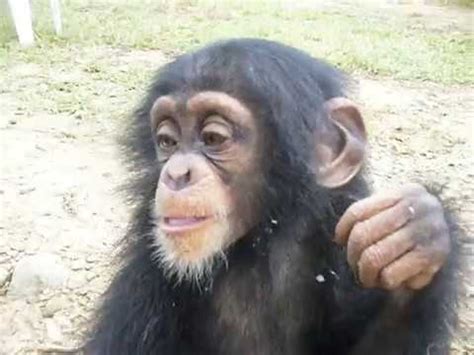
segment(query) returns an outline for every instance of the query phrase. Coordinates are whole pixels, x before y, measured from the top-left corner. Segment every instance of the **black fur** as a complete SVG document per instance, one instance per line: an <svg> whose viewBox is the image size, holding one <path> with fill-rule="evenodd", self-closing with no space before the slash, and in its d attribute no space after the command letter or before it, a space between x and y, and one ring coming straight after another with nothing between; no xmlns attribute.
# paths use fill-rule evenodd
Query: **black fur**
<svg viewBox="0 0 474 355"><path fill-rule="evenodd" d="M314 130L323 126L327 118L321 109L324 101L331 97L344 96L345 77L330 66L298 50L273 42L250 39L243 39L216 43L190 54L183 55L160 71L136 115L126 138L127 155L131 157L131 168L137 175L131 188L132 200L138 201L127 238L124 264L107 293L98 321L85 348L87 354L105 355L138 354L253 354L257 355L300 354L447 354L455 311L454 267L448 263L429 287L415 294L401 296L379 290L366 290L357 285L345 261L345 252L331 241L336 223L349 204L369 194L363 177L359 176L344 190L329 191L317 185L308 165ZM197 92L209 89L226 92L246 103L254 112L271 148L263 166L266 182L263 198L266 209L259 225L228 250L228 263L216 266L213 274L202 286L166 279L160 266L151 259L149 203L153 198L159 175L149 123L149 111L156 98L171 93Z"/></svg>

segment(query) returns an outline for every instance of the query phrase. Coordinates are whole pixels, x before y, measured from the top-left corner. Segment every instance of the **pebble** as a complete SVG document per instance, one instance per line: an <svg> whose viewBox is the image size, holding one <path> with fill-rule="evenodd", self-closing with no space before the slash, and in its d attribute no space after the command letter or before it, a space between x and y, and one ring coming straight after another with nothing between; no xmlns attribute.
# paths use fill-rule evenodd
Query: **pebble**
<svg viewBox="0 0 474 355"><path fill-rule="evenodd" d="M90 254L92 255L88 255L86 258L87 263L95 263L97 260L97 256Z"/></svg>
<svg viewBox="0 0 474 355"><path fill-rule="evenodd" d="M54 343L61 343L63 339L63 335L61 330L59 326L54 319L49 318L45 320L46 332L48 339Z"/></svg>
<svg viewBox="0 0 474 355"><path fill-rule="evenodd" d="M2 287L7 281L10 275L10 274L7 269L3 268L0 268L0 287Z"/></svg>
<svg viewBox="0 0 474 355"><path fill-rule="evenodd" d="M31 256L25 256L18 262L14 269L11 282L8 290L7 295L11 297L22 297L35 296L39 294L44 290L51 288L53 289L61 287L67 280L69 271L62 263L60 258L54 254L46 253L41 253Z"/></svg>
<svg viewBox="0 0 474 355"><path fill-rule="evenodd" d="M466 296L470 298L473 298L474 296L474 286L472 285L465 285L466 292Z"/></svg>
<svg viewBox="0 0 474 355"><path fill-rule="evenodd" d="M43 309L42 308L42 313L43 317L48 318L53 317L55 313L68 307L68 300L66 296L64 295L60 295L55 297L54 297L47 301Z"/></svg>
<svg viewBox="0 0 474 355"><path fill-rule="evenodd" d="M83 275L85 274L77 273L77 272L70 276L67 286L71 289L79 289L83 287L88 283L87 278Z"/></svg>
<svg viewBox="0 0 474 355"><path fill-rule="evenodd" d="M84 269L85 265L84 261L80 259L73 261L71 265L71 270L75 271Z"/></svg>

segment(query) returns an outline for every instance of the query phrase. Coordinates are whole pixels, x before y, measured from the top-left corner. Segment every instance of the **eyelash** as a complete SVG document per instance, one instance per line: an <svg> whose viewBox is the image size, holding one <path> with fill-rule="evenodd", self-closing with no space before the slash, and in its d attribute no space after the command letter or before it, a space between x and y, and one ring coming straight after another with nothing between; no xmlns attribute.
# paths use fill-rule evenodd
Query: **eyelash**
<svg viewBox="0 0 474 355"><path fill-rule="evenodd" d="M201 135L201 139L206 146L211 147L216 147L220 146L226 142L226 141L230 138L215 132L203 132Z"/></svg>

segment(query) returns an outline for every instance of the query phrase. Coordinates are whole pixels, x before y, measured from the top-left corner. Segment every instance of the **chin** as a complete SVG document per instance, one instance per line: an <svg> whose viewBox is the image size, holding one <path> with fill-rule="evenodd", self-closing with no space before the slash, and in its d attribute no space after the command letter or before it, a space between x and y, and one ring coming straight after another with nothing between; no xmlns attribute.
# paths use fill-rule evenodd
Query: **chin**
<svg viewBox="0 0 474 355"><path fill-rule="evenodd" d="M179 231L164 227L161 223L157 223L153 231L153 245L154 249L153 258L158 262L165 272L166 277L174 279L178 282L187 281L199 284L208 279L217 263L226 261L225 249L229 246L230 236L230 232L227 221L219 219L212 219L195 228Z"/></svg>

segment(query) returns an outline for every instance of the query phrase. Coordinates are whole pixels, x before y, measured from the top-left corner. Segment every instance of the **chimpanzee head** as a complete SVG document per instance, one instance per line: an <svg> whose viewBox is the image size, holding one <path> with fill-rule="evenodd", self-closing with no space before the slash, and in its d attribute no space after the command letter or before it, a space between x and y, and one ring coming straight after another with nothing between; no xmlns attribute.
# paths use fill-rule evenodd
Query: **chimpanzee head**
<svg viewBox="0 0 474 355"><path fill-rule="evenodd" d="M220 42L180 57L160 70L150 89L149 94L135 118L131 144L135 168L143 169L147 178L141 180L142 194L154 194L150 213L155 226L152 237L160 262L167 271L180 279L197 278L209 271L216 257L223 256L228 247L247 235L255 227L273 217L281 218L296 210L314 188L331 189L345 185L357 175L362 165L366 140L365 130L361 116L353 103L344 97L344 76L332 67L294 48L264 40L243 39Z"/></svg>

